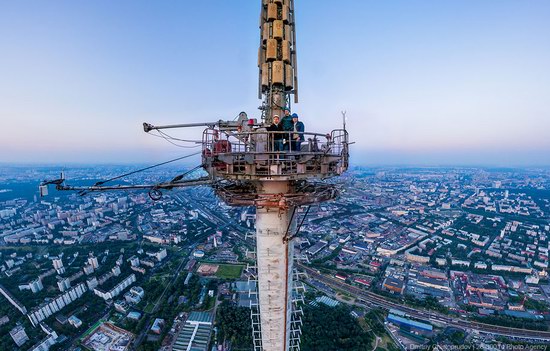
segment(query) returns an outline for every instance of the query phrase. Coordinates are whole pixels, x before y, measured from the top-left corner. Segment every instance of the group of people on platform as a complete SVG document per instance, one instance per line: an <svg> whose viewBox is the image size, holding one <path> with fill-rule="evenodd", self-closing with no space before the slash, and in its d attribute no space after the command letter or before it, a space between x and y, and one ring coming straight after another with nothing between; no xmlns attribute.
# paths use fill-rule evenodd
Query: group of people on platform
<svg viewBox="0 0 550 351"><path fill-rule="evenodd" d="M273 115L273 123L267 127L267 131L272 132L280 132L272 134L270 142L273 146L273 151L300 151L302 142L304 141L304 131L305 127L303 123L299 121L299 117L296 113L290 114L290 110L287 108L283 108L284 114L282 119L277 115Z"/></svg>

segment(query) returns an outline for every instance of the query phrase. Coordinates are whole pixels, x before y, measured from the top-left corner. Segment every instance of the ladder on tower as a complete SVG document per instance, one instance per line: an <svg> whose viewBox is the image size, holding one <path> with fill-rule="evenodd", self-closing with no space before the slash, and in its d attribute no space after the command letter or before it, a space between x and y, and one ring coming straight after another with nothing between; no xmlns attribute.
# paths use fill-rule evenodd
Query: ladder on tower
<svg viewBox="0 0 550 351"><path fill-rule="evenodd" d="M249 291L248 291L250 302L253 344L254 351L263 351L262 342L260 310L259 305L258 283L257 272L258 270L256 265L247 264L246 270L248 274L248 283ZM247 257L252 258L256 263L256 252L247 250L246 255Z"/></svg>

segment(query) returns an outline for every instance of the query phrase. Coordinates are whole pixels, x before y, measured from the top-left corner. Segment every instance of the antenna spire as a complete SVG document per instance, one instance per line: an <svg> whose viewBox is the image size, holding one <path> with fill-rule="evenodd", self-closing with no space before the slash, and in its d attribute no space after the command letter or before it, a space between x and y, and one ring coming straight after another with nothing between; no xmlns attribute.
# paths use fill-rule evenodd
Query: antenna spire
<svg viewBox="0 0 550 351"><path fill-rule="evenodd" d="M283 108L290 108L291 95L294 95L294 103L298 103L298 90L295 19L294 6L294 0L262 0L260 20L260 36L259 59L258 65L259 69L259 88L258 97L263 100L262 108L264 123L271 124L273 115L283 116Z"/></svg>

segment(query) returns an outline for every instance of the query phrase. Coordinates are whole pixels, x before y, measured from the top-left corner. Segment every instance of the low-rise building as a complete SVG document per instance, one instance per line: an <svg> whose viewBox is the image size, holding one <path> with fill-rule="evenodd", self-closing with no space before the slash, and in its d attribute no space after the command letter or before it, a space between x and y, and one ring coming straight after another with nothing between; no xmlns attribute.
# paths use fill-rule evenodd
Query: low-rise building
<svg viewBox="0 0 550 351"><path fill-rule="evenodd" d="M29 340L29 338L25 332L25 328L21 325L18 325L10 331L10 335L19 348L20 347L21 347L25 342Z"/></svg>
<svg viewBox="0 0 550 351"><path fill-rule="evenodd" d="M383 288L391 292L402 294L404 289L404 282L401 280L391 277L386 277L383 283Z"/></svg>

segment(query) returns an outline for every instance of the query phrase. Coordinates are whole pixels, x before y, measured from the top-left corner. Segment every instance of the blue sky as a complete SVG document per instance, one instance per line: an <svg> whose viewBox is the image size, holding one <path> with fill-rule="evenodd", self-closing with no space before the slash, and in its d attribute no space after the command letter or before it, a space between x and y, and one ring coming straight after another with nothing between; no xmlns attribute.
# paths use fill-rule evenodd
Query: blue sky
<svg viewBox="0 0 550 351"><path fill-rule="evenodd" d="M310 131L324 132L340 126L340 110L346 110L353 141L352 160L354 164L477 165L550 165L550 2L545 0L377 1L316 1L296 0L300 103L294 107ZM68 163L73 162L129 162L152 163L190 152L143 133L141 122L160 124L231 119L241 110L257 115L257 58L259 0L182 1L0 1L0 120L4 128L0 141L0 162ZM199 137L200 128L175 134L182 137Z"/></svg>

